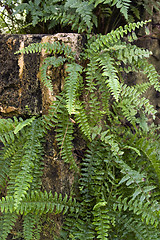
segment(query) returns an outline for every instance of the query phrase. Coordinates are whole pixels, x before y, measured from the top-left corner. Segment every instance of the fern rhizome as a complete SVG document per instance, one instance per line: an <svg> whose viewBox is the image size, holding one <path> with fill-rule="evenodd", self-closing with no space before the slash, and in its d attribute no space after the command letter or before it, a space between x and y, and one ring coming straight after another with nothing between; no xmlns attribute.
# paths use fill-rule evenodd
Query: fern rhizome
<svg viewBox="0 0 160 240"><path fill-rule="evenodd" d="M147 60L152 52L139 48L133 44L136 29L144 26L148 22L139 22L130 24L118 28L105 35L88 36L86 46L78 62L70 48L58 42L52 43L39 43L33 44L21 50L25 54L40 52L44 48L50 56L45 59L41 67L41 79L44 85L52 91L52 84L47 75L48 66L58 67L66 63L66 75L64 89L50 106L48 114L23 120L15 117L11 119L0 119L0 140L3 145L0 151L0 182L1 192L8 192L0 201L0 239L5 240L20 215L23 219L23 240L40 239L40 232L37 227L43 215L49 212L62 213L66 216L60 235L52 239L77 240L92 240L96 239L125 240L156 240L160 239L160 226L159 222L160 212L159 186L160 182L160 157L158 129L153 123L149 124L147 119L155 119L156 111L144 94L150 87L154 87L156 91L160 91L160 87L156 70ZM48 129L54 129L61 159L68 164L78 177L78 189L72 196L57 194L41 190L41 177L43 173L43 158L44 154L43 143ZM73 154L74 129L78 127L81 132L81 137L87 143L83 159L77 165L77 160ZM131 72L141 72L147 77L148 81L140 84L127 85L125 78Z"/></svg>

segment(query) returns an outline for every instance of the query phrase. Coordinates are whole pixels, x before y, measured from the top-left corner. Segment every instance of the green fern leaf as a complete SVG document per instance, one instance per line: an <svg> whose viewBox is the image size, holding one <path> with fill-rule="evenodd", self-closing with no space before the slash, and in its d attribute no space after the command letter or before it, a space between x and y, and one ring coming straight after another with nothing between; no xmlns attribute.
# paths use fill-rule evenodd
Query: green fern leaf
<svg viewBox="0 0 160 240"><path fill-rule="evenodd" d="M39 220L40 220L38 215L37 215L33 213L30 213L23 216L23 235L25 239L26 240L31 240L35 238L35 228L38 228L37 225L40 224ZM37 232L41 229L38 229L38 231L36 231L36 240L39 240L40 238L40 231L39 233Z"/></svg>
<svg viewBox="0 0 160 240"><path fill-rule="evenodd" d="M8 235L14 226L16 221L18 218L17 214L13 213L5 213L1 216L0 223L1 227L0 228L0 237L2 240L6 240L8 236Z"/></svg>
<svg viewBox="0 0 160 240"><path fill-rule="evenodd" d="M13 131L16 126L16 122L15 124L14 121L11 119L0 119L0 140L4 145L9 144L12 142L14 142L15 137Z"/></svg>
<svg viewBox="0 0 160 240"><path fill-rule="evenodd" d="M55 193L54 197L51 192L47 193L46 190L44 193L40 191L31 191L31 193L26 195L25 196L22 200L20 206L19 204L15 210L15 200L13 196L8 196L4 197L0 200L0 204L1 212L9 213L15 212L18 214L24 214L25 212L25 215L31 213L32 215L33 211L36 214L42 215L44 213L56 211L54 212L57 214L62 212L65 213L69 210L72 212L74 211L75 212L79 211L76 201L74 198L65 196L63 199L61 194L57 195L59 194Z"/></svg>
<svg viewBox="0 0 160 240"><path fill-rule="evenodd" d="M145 155L152 164L154 168L156 173L159 180L160 182L160 169L159 156L157 150L155 150L155 148L152 142L150 142L150 141L143 138L142 138L138 140L136 144L137 145L137 149L138 147Z"/></svg>
<svg viewBox="0 0 160 240"><path fill-rule="evenodd" d="M91 130L89 124L87 115L85 110L81 104L77 101L77 103L75 115L75 119L77 123L78 123L80 128L82 132L89 140L90 142L91 140Z"/></svg>
<svg viewBox="0 0 160 240"><path fill-rule="evenodd" d="M39 53L43 50L41 49L45 49L45 52L49 54L60 54L64 53L64 55L68 57L68 59L74 60L75 54L71 49L71 47L67 46L63 43L57 42L51 43L48 42L44 43L35 43L31 44L28 46L16 52L15 54L23 53L24 54L40 52Z"/></svg>
<svg viewBox="0 0 160 240"><path fill-rule="evenodd" d="M62 57L61 56L57 58L54 56L52 57L45 58L45 60L44 60L42 65L40 69L41 74L41 78L42 84L43 82L45 86L52 91L53 91L53 88L51 78L47 73L48 66L49 67L53 65L54 67L58 67L63 64L66 60L66 58Z"/></svg>
<svg viewBox="0 0 160 240"><path fill-rule="evenodd" d="M79 86L82 79L81 75L80 74L82 71L82 67L79 65L75 63L73 64L68 64L67 67L66 71L68 72L68 76L64 79L66 80L64 88L66 92L67 106L68 111L69 115L73 114L75 113L75 109L76 91L77 91Z"/></svg>
<svg viewBox="0 0 160 240"><path fill-rule="evenodd" d="M71 9L72 11L72 15L73 13L73 9L75 12L75 16L77 13L77 18L78 16L80 17L82 22L84 23L83 25L85 24L89 31L91 31L91 30L93 26L92 19L93 13L92 15L93 5L87 1L75 0L77 1L73 0L67 0L64 6L64 7L66 10ZM81 29L78 27L80 32ZM74 16L75 20L77 19ZM77 24L75 25L78 25L78 21ZM71 27L74 28L74 26ZM73 23L74 25L74 22Z"/></svg>
<svg viewBox="0 0 160 240"><path fill-rule="evenodd" d="M113 1L112 5L116 5L116 7L120 9L120 11L123 15L125 18L126 19L128 20L128 10L130 6L131 2L131 0L113 0Z"/></svg>
<svg viewBox="0 0 160 240"><path fill-rule="evenodd" d="M26 126L31 124L35 119L35 117L31 117L33 118L27 119L26 120L21 122L16 126L14 130L14 134L17 134L20 130Z"/></svg>
<svg viewBox="0 0 160 240"><path fill-rule="evenodd" d="M98 239L105 240L109 239L108 236L108 232L110 228L110 217L109 217L107 209L105 207L101 207L96 204L94 208L93 207L93 212L94 218L93 223L95 226L95 231L96 229ZM107 203L99 203L99 204L103 205L101 204L105 205Z"/></svg>
<svg viewBox="0 0 160 240"><path fill-rule="evenodd" d="M153 65L150 64L146 61L144 61L142 65L142 66L144 70L144 72L147 76L150 82L154 87L157 91L160 91L160 87L159 76Z"/></svg>
<svg viewBox="0 0 160 240"><path fill-rule="evenodd" d="M15 205L15 209L19 205L22 200L30 187L31 184L33 180L32 172L34 168L35 160L36 159L42 156L37 153L42 150L40 140L42 138L43 134L39 134L39 130L38 127L39 123L37 118L37 120L32 121L31 126L28 130L27 135L28 133L26 141L23 147L24 154L23 155L21 158L20 162L19 171L15 179L15 187L14 191Z"/></svg>
<svg viewBox="0 0 160 240"><path fill-rule="evenodd" d="M105 76L106 78L106 82L108 87L116 100L117 102L119 99L120 89L120 85L119 80L117 75L118 73L117 69L114 67L114 63L113 59L108 55L110 54L105 54L105 57L104 55L100 55L102 56L96 60L99 61L100 65L101 66L103 71L102 76Z"/></svg>
<svg viewBox="0 0 160 240"><path fill-rule="evenodd" d="M59 124L57 129L56 130L57 134L56 135L56 139L58 142L59 147L60 151L60 155L65 162L70 164L70 168L74 169L75 172L79 171L72 153L73 149L73 124L71 120L70 122L70 117L67 111L66 110L66 106L64 105L62 105L58 116L58 120Z"/></svg>

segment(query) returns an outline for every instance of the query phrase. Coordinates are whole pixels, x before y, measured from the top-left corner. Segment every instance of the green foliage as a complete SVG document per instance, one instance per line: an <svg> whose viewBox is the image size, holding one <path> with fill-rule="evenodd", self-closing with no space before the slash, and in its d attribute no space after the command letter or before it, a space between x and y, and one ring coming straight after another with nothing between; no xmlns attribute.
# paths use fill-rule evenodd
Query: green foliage
<svg viewBox="0 0 160 240"><path fill-rule="evenodd" d="M70 115L75 112L75 103L76 93L78 90L78 88L82 79L81 75L79 74L82 72L82 68L79 64L73 63L74 64L69 64L67 65L67 69L68 75L66 79L65 85L64 89L65 87L67 102L67 106L68 112Z"/></svg>
<svg viewBox="0 0 160 240"><path fill-rule="evenodd" d="M133 1L129 0L66 0L62 1L58 0L47 0L43 1L39 0L34 0L30 1L24 0L20 0L18 1L1 1L0 5L3 9L0 16L0 24L4 31L15 33L16 32L21 33L25 32L38 33L54 33L58 31L61 32L61 31L65 32L69 31L88 32L101 33L105 34L113 29L115 29L123 23L123 25L129 22L135 22L136 20L140 20L140 16L143 14L144 10L148 12L151 16L153 13L153 8L158 11L160 10L160 5L159 1L153 0L151 2L147 0L137 0Z"/></svg>
<svg viewBox="0 0 160 240"><path fill-rule="evenodd" d="M24 239L28 240L33 239L38 239L36 240L40 239L40 232L38 231L35 231L36 227L39 231L40 229L38 229L38 225L40 224L39 221L39 216L36 216L38 215L31 213L29 213L24 216L23 217L23 233Z"/></svg>
<svg viewBox="0 0 160 240"><path fill-rule="evenodd" d="M0 226L1 238L2 240L7 238L8 235L12 229L18 217L16 213L3 213L0 218L0 222L1 228Z"/></svg>
<svg viewBox="0 0 160 240"><path fill-rule="evenodd" d="M17 5L20 5L22 1L20 0L12 0L14 1L9 0L5 1L6 0L1 0L0 3L0 22L1 32L4 33L22 33L26 32L24 30L26 23L25 19L25 15L24 11L22 14L17 14L17 10L16 9Z"/></svg>
<svg viewBox="0 0 160 240"><path fill-rule="evenodd" d="M14 203L15 201L14 196L10 196L2 197L1 202L0 200L1 206L1 211L6 213L10 213L15 212L18 214L24 214L35 213L36 215L40 215L44 213L51 212L52 212L54 209L56 214L59 213L63 212L64 215L70 207L70 212L75 212L79 209L76 205L76 201L71 196L68 200L67 194L62 200L62 195L60 194L55 193L54 198L51 192L47 193L45 190L45 192L37 191L31 191L31 194L27 194L25 198L24 197L20 205L16 207L18 208L15 208L15 204Z"/></svg>
<svg viewBox="0 0 160 240"><path fill-rule="evenodd" d="M104 20L111 16L115 8L129 24L121 26L109 32L105 32L108 26L102 32L108 34L87 35L87 42L83 53L78 60L70 48L63 43L35 43L17 52L26 54L40 52L44 50L48 55L44 60L40 69L42 83L52 92L52 80L48 70L52 68L58 68L65 64L65 77L63 90L51 104L47 113L41 117L35 116L27 119L17 118L0 119L0 139L2 146L0 150L0 188L1 192L0 207L0 235L2 240L6 239L21 214L23 222L23 236L24 240L40 239L40 221L46 213L63 214L65 219L60 235L56 239L80 240L107 239L123 239L140 240L145 238L156 240L160 239L160 207L159 194L160 172L160 157L158 127L149 123L148 118L154 120L157 112L144 95L150 87L160 90L158 76L155 69L147 60L152 53L138 47L133 44L136 38L135 31L148 23L148 21L134 22L130 21L131 15L130 11L134 12L136 17L139 15L139 10L134 9L130 0L121 1L103 0L84 1L80 0L52 1L44 1L36 0L17 5L17 10L23 12L25 7L27 12L32 18L32 24L36 25L40 21L50 21L50 28L59 24L70 27L79 32L89 32L98 31L99 20L95 10L103 11L108 10ZM42 191L41 177L43 173L44 139L49 130L54 130L58 151L58 158L68 164L78 177L77 190L70 196ZM147 79L145 83L128 86L123 76L131 72L135 73L142 72ZM83 158L78 157L74 151L74 144L75 132L78 128L81 133L81 138L85 143L86 147ZM141 1L141 5L146 6L147 1Z"/></svg>

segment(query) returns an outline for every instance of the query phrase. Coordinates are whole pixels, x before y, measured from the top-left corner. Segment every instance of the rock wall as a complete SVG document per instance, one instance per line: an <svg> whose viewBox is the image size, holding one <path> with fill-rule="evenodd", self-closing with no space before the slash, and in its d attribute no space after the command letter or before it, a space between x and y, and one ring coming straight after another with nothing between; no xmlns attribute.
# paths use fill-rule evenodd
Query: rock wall
<svg viewBox="0 0 160 240"><path fill-rule="evenodd" d="M139 39L134 43L138 46L149 50L153 53L152 54L149 59L149 61L155 68L160 75L160 14L159 12L154 10L153 7L152 2L151 5L150 10L154 12L153 13L152 20L150 15L146 12L144 13L143 20L150 19L151 21L148 25L149 34L147 36L143 28L139 30ZM152 103L157 111L157 115L156 122L158 124L160 124L160 93L156 91L152 88L151 88L147 91L146 95L148 99L149 98L151 103ZM145 74L137 73L139 74L134 74L131 76L130 74L129 81L132 82L141 83L145 81L147 77L143 75Z"/></svg>
<svg viewBox="0 0 160 240"><path fill-rule="evenodd" d="M62 84L63 76L63 70L57 75L56 73L53 80L54 93L49 93L45 92L44 88L41 86L39 76L39 70L40 64L42 60L45 56L43 52L41 53L27 54L23 54L15 55L15 52L27 46L32 43L47 42L62 41L67 44L71 46L72 50L76 51L78 55L82 45L82 37L78 34L67 34L43 35L34 34L32 35L0 35L0 116L24 115L28 115L28 110L29 113L34 115L41 114L43 108L45 112L45 105L52 100L53 96L58 93Z"/></svg>
<svg viewBox="0 0 160 240"><path fill-rule="evenodd" d="M38 54L33 54L21 56L15 54L15 52L24 46L26 46L31 43L36 42L41 42L41 36L17 35L0 35L0 96L0 115L3 116L21 115L22 116L26 115L28 110L34 115L39 114L42 108L42 96L39 79L37 78L37 74L39 70L40 59Z"/></svg>
<svg viewBox="0 0 160 240"><path fill-rule="evenodd" d="M52 78L53 92L51 92L46 88L43 85L40 81L40 75L39 68L43 60L46 56L43 51L41 53L27 54L19 54L15 55L15 52L27 46L32 43L47 42L61 41L70 46L76 53L78 57L82 47L83 37L78 34L67 34L43 35L31 35L0 35L0 118L5 118L15 116L20 116L26 118L33 115L37 116L46 113L51 102L60 91L63 86L64 76L64 67L53 70ZM55 136L54 129L47 133L45 144L44 171L42 181L44 189L48 191L56 192L64 194L70 192L74 178L73 173L69 170L69 166L59 159L56 150L57 149L54 136ZM44 219L43 225L42 240L48 240L53 239L53 232L58 232L61 226L62 220L62 215L52 215ZM18 228L19 224L18 222L15 227Z"/></svg>
<svg viewBox="0 0 160 240"><path fill-rule="evenodd" d="M42 85L40 81L40 77L39 68L43 60L47 55L43 53L25 54L15 55L15 52L32 43L62 41L70 46L79 55L83 45L83 39L81 35L77 34L66 34L44 35L34 34L32 35L0 35L0 118L16 116L22 116L24 119L30 115L40 115L47 112L49 104L61 90L63 88L64 74L64 69L60 68L54 71L52 75L53 92L51 92ZM44 165L43 184L44 188L49 191L56 192L69 193L75 176L70 172L69 167L58 159L55 145L54 130L51 130L46 137ZM137 45L147 48L153 52L153 56L150 57L150 62L156 67L157 71L160 71L160 38L158 34L156 36L154 28L158 28L154 22L150 27L153 34L149 37L141 38L137 41ZM160 94L152 89L147 93L152 103L158 111L158 118L160 115ZM50 233L53 223L51 220L49 228L44 222L44 229L42 239L47 240L53 239ZM132 83L144 81L144 76L140 74L130 75L129 81ZM54 220L54 224L56 224L56 232L60 229L62 218L59 216L53 216ZM160 19L155 18L160 24Z"/></svg>

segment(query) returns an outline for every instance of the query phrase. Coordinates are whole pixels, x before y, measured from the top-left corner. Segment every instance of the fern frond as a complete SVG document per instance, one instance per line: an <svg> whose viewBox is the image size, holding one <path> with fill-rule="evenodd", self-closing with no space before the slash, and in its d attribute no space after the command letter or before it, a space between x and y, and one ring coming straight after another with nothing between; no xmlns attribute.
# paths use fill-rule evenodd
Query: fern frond
<svg viewBox="0 0 160 240"><path fill-rule="evenodd" d="M54 197L51 192L47 193L46 190L44 193L40 191L32 191L31 194L25 195L25 198L23 198L20 205L19 204L15 210L15 201L13 196L9 196L3 197L0 201L0 206L1 212L10 213L15 212L18 214L27 214L35 212L33 213L40 215L44 213L51 212L55 211L56 214L61 213L65 214L69 209L72 212L77 212L79 209L76 203L76 200L71 197L68 198L67 194L63 199L61 194L57 195L59 194L55 193Z"/></svg>
<svg viewBox="0 0 160 240"><path fill-rule="evenodd" d="M151 84L148 82L143 82L145 83L137 84L133 87L139 92L137 93L143 94L144 93L150 88Z"/></svg>
<svg viewBox="0 0 160 240"><path fill-rule="evenodd" d="M110 131L109 129L105 131L103 131L100 133L100 137L101 141L110 146L111 148L111 152L112 150L113 154L118 155L116 154L120 155L124 153L121 151L120 152L120 148L119 145L114 136Z"/></svg>
<svg viewBox="0 0 160 240"><path fill-rule="evenodd" d="M96 90L94 93L89 93L89 99L88 99L86 108L87 116L89 123L91 129L97 125L101 125L101 122L105 114L107 114L107 109L108 111L107 104L110 97L110 95L109 91L106 90L106 92L103 92L101 98L102 96L101 101L99 100L97 95L98 95ZM106 86L105 82L104 85L102 84L105 89ZM108 96L108 100L107 98Z"/></svg>
<svg viewBox="0 0 160 240"><path fill-rule="evenodd" d="M98 70L98 65L96 61L97 57L96 59L93 55L91 56L90 57L90 61L87 65L86 70L85 68L86 74L86 91L90 92L91 93L95 92L97 90L96 85L96 79L99 78L97 79L101 78L101 74L99 68Z"/></svg>
<svg viewBox="0 0 160 240"><path fill-rule="evenodd" d="M16 126L14 125L14 121L11 119L0 119L0 140L5 146L8 143L9 144L13 142L14 142L15 137L14 133L14 129Z"/></svg>
<svg viewBox="0 0 160 240"><path fill-rule="evenodd" d="M95 236L94 227L92 223L91 223L89 218L85 220L83 217L83 213L82 216L82 218L80 215L76 216L72 214L69 214L69 218L68 216L65 222L65 224L61 233L61 240L64 239L62 240L70 239L68 240L77 239L82 239L91 240L95 238ZM88 213L89 215L89 212Z"/></svg>
<svg viewBox="0 0 160 240"><path fill-rule="evenodd" d="M76 0L67 0L64 6L65 11L72 10L68 12L71 15L73 15L74 12L74 18L70 17L70 22L72 22L73 22L73 24L72 28L74 29L75 27L74 19L76 20L75 15L78 18L80 18L80 24L81 26L83 22L83 29L85 25L89 32L92 30L93 26L92 17L93 19L93 12L92 14L93 9L93 5L87 1ZM79 21L77 21L76 25L78 25ZM78 27L80 33L80 27ZM71 20L72 18L72 21Z"/></svg>
<svg viewBox="0 0 160 240"><path fill-rule="evenodd" d="M11 162L10 158L6 157L6 153L8 150L8 148L7 147L3 147L3 149L1 149L0 154L0 189L6 186L8 178L8 177L10 170L10 166ZM13 144L13 149L12 154L13 152L13 155L16 150L14 152L14 146Z"/></svg>
<svg viewBox="0 0 160 240"><path fill-rule="evenodd" d="M18 205L30 187L32 180L33 182L32 189L34 185L37 189L39 182L40 181L36 179L41 175L42 168L40 162L39 164L39 160L42 156L42 147L41 142L43 138L43 129L40 129L39 124L39 120L34 118L29 121L24 121L17 122L17 128L13 128L16 129L16 137L14 142L7 146L7 149L3 155L2 154L3 161L9 164L10 168L9 173L4 164L2 168L2 172L1 174L2 178L6 179L7 174L9 176L8 187L8 195L14 195L15 199L15 207ZM33 174L35 179L33 180ZM33 171L35 167L35 172Z"/></svg>
<svg viewBox="0 0 160 240"><path fill-rule="evenodd" d="M1 176L0 180L3 187L7 180L9 180L8 190L8 194L10 192L12 195L14 191L13 189L15 184L15 179L20 169L20 158L21 160L23 153L22 155L23 150L22 149L24 144L26 140L25 135L25 130L23 129L21 129L21 133L22 135L19 134L19 131L15 136L15 137L14 141L9 144L8 144L2 148L1 152L0 161L1 168L0 175ZM16 123L14 126L18 125L19 123L16 119ZM20 124L22 123L22 119L20 119ZM11 189L12 187L12 191Z"/></svg>
<svg viewBox="0 0 160 240"><path fill-rule="evenodd" d="M77 101L77 103L75 115L75 119L77 123L78 123L80 128L82 132L89 140L90 142L91 140L91 131L90 126L88 121L88 117L84 108L81 104L81 103Z"/></svg>
<svg viewBox="0 0 160 240"><path fill-rule="evenodd" d="M73 156L73 124L71 120L70 122L70 116L66 108L66 104L64 101L64 103L60 105L57 116L55 117L54 118L53 122L58 122L58 126L56 130L57 134L56 135L56 140L57 140L60 151L60 155L65 162L70 164L70 168L74 169L75 172L79 171L77 165ZM55 106L54 106L55 108L57 107Z"/></svg>
<svg viewBox="0 0 160 240"><path fill-rule="evenodd" d="M130 87L125 84L121 85L121 87L122 90L120 96L121 94L121 97L120 102L116 105L121 108L124 115L129 121L133 123L136 122L136 118L135 117L138 111L141 109L147 114L150 115L155 119L155 115L157 111L155 110L154 106L150 104L149 100L144 97L140 97L141 93L137 91L137 89L133 87ZM128 107L129 106L131 107Z"/></svg>
<svg viewBox="0 0 160 240"><path fill-rule="evenodd" d="M103 5L107 4L111 7L112 6L116 6L119 10L120 8L120 11L127 21L128 19L128 9L129 9L131 4L131 0L119 0L121 1L117 0L92 0L90 1L96 5L93 6L97 7L100 4L105 4Z"/></svg>
<svg viewBox="0 0 160 240"><path fill-rule="evenodd" d="M12 156L10 165L9 178L8 185L7 187L8 195L13 195L15 191L15 184L16 178L21 169L20 166L21 160L23 155L22 146L21 144L25 144L26 143L22 141L17 150L15 155L13 155L13 158Z"/></svg>
<svg viewBox="0 0 160 240"><path fill-rule="evenodd" d="M35 116L29 119L25 119L27 120L22 121L19 123L18 124L15 128L14 130L14 134L17 134L20 130L26 126L31 125L31 123L35 120Z"/></svg>
<svg viewBox="0 0 160 240"><path fill-rule="evenodd" d="M136 62L140 59L149 58L149 57L152 53L151 51L144 49L138 48L137 46L129 44L119 42L121 43L119 44L124 44L122 45L123 47L116 49L119 50L115 52L116 57L117 55L118 60L120 60L124 62L126 64L133 64L131 63ZM114 46L113 47L114 49Z"/></svg>
<svg viewBox="0 0 160 240"><path fill-rule="evenodd" d="M63 113L62 112L61 107L65 108L64 107L63 105L67 104L66 103L64 98L64 94L60 94L62 95L57 96L59 95L56 96L56 100L52 102L52 103L49 108L48 114L44 115L43 116L42 122L44 129L44 130L47 134L47 131L45 130L50 130L51 128L55 128L57 123L58 123L59 114Z"/></svg>
<svg viewBox="0 0 160 240"><path fill-rule="evenodd" d="M148 13L151 15L153 14L153 12L152 8L151 8L149 3L151 3L147 0L144 0L142 3L142 4ZM160 9L160 5L159 1L153 0L152 1L152 5L158 12Z"/></svg>
<svg viewBox="0 0 160 240"><path fill-rule="evenodd" d="M122 38L127 34L133 31L135 31L136 28L138 28L142 27L149 22L149 20L147 21L143 21L135 23L129 23L129 24L124 26L124 27L121 26L115 30L113 30L105 35L98 35L96 40L91 43L90 48L90 49L86 51L90 52L89 51L98 53L102 48L102 47L106 47L106 48L110 47L111 44L114 44Z"/></svg>
<svg viewBox="0 0 160 240"><path fill-rule="evenodd" d="M141 198L140 201L135 201L134 203L131 199L128 203L129 205L129 210L135 211L134 212L135 214L140 215L141 215L142 221L145 221L147 225L150 224L155 226L156 227L158 226L160 218L159 215L159 211L160 207L158 202L156 200L151 202L142 203L142 202ZM139 205L140 209L137 208L137 205Z"/></svg>
<svg viewBox="0 0 160 240"><path fill-rule="evenodd" d="M6 240L8 235L12 229L15 224L15 223L18 218L17 214L16 213L12 213L8 212L9 213L3 213L1 217L0 218L0 226L1 224L0 231L0 237L2 240Z"/></svg>
<svg viewBox="0 0 160 240"><path fill-rule="evenodd" d="M118 73L118 72L114 65L114 60L111 58L109 54L102 54L97 60L99 63L103 71L102 76L105 76L106 78L105 82L106 80L107 85L113 96L116 100L117 101L119 100L120 86L119 80L117 75Z"/></svg>
<svg viewBox="0 0 160 240"><path fill-rule="evenodd" d="M65 82L64 89L66 92L66 97L67 107L69 115L73 114L75 113L75 109L76 91L78 90L80 83L82 80L82 76L80 74L82 71L82 67L79 65L75 63L71 63L73 64L68 64L67 67L66 71L68 72L68 76L65 78Z"/></svg>
<svg viewBox="0 0 160 240"><path fill-rule="evenodd" d="M75 161L72 154L73 145L72 144L73 138L72 133L73 135L73 124L71 120L70 122L70 116L66 108L66 102L63 93L63 96L57 96L57 100L53 101L52 105L50 107L49 112L48 114L43 116L43 120L42 118L44 128L51 130L49 129L53 128L57 128L56 131L57 132L56 139L57 139L60 151L60 154L62 157L66 162L71 164L71 168L77 168L75 164Z"/></svg>
<svg viewBox="0 0 160 240"><path fill-rule="evenodd" d="M83 201L87 207L87 205L89 205L88 208L91 207L94 201L94 199L93 197L95 193L95 190L93 186L93 180L92 178L94 174L95 169L94 160L97 156L95 150L96 146L95 144L91 144L90 148L87 152L86 155L81 164L81 177L80 179L81 193L83 197ZM97 190L96 193L97 194L98 194Z"/></svg>
<svg viewBox="0 0 160 240"><path fill-rule="evenodd" d="M31 44L28 46L16 52L15 54L24 53L22 54L37 53L41 53L42 49L45 49L47 54L60 54L64 53L64 55L68 57L68 59L74 60L75 54L67 44L66 46L63 42L61 43L57 41L56 41L52 43L47 42L45 43L35 43Z"/></svg>
<svg viewBox="0 0 160 240"><path fill-rule="evenodd" d="M156 187L152 185L148 186L150 185L145 186L143 179L147 178L146 177L144 174L140 173L137 171L132 169L124 163L121 163L121 173L125 174L124 175L124 177L120 180L119 184L125 183L127 187L132 188L134 189L133 193L132 191L132 201L138 197L136 196L140 197L141 201L143 202L142 198L143 200L144 198L147 202L148 200L150 195L149 195L152 190L156 188ZM135 190L133 187L133 185L137 185L136 186Z"/></svg>
<svg viewBox="0 0 160 240"><path fill-rule="evenodd" d="M141 220L139 216L136 216L130 212L131 213L125 214L127 213L123 212L119 214L116 219L117 223L117 226L119 226L119 230L117 227L118 233L119 236L120 234L122 240L123 239L133 239L133 235L134 237L135 235L136 239L143 240L145 237L145 239L154 240L158 240L159 238L159 232L157 231L155 231L155 227L150 225L147 225L143 222Z"/></svg>
<svg viewBox="0 0 160 240"><path fill-rule="evenodd" d="M115 198L114 201L113 207L114 211L118 210L120 211L124 210L127 214L127 211L130 211L137 215L141 217L141 221L148 225L148 224L152 225L156 227L158 226L160 217L159 215L159 211L160 207L158 202L155 200L146 201L146 198L143 198L144 196L141 198L136 197L138 198L136 200L131 198L124 197L120 196L118 199L118 196L116 200Z"/></svg>
<svg viewBox="0 0 160 240"><path fill-rule="evenodd" d="M120 9L120 11L127 21L128 19L128 9L130 8L131 0L114 0L112 4L112 5L116 5L116 7Z"/></svg>
<svg viewBox="0 0 160 240"><path fill-rule="evenodd" d="M61 121L61 122L58 129L57 128L57 133L56 138L58 142L58 144L60 148L60 155L64 161L65 162L70 164L70 168L77 172L78 170L78 168L75 162L72 151L73 151L73 143L72 145L73 137L73 126L72 121L71 123L69 119L62 119L67 122L65 122Z"/></svg>
<svg viewBox="0 0 160 240"><path fill-rule="evenodd" d="M143 61L142 66L142 68L144 72L147 76L150 82L154 87L156 91L160 91L160 88L159 75L156 70L154 66L153 65L148 63L147 61Z"/></svg>
<svg viewBox="0 0 160 240"><path fill-rule="evenodd" d="M99 141L95 141L90 144L90 145L85 157L82 163L80 183L81 188L81 194L83 194L83 197L84 205L90 204L90 207L94 207L96 198L97 199L103 199L107 192L110 192L109 187L109 182L113 183L114 179L114 177L112 171L109 166L107 168L106 166L110 157L112 153L108 152L109 148L104 144L103 144ZM99 152L97 152L97 149L99 149ZM103 157L105 154L105 160Z"/></svg>
<svg viewBox="0 0 160 240"><path fill-rule="evenodd" d="M108 211L105 206L108 203L104 202L100 202L96 204L93 209L93 214L94 218L93 223L95 226L95 231L96 229L98 239L105 240L109 239L108 238L108 232L111 226L110 221L110 216L108 215Z"/></svg>
<svg viewBox="0 0 160 240"><path fill-rule="evenodd" d="M30 187L31 184L33 180L32 172L34 168L35 160L36 159L40 157L41 157L42 148L41 143L40 141L43 136L43 134L41 132L39 133L38 125L39 123L37 118L35 121L33 121L31 126L27 134L27 138L23 148L24 153L20 163L20 170L17 175L15 181L15 190L14 194L15 202L15 209L18 206Z"/></svg>
<svg viewBox="0 0 160 240"><path fill-rule="evenodd" d="M93 56L88 64L86 70L86 81L87 87L86 85L87 97L87 105L86 107L88 114L89 123L91 127L94 127L96 124L101 122L104 116L104 115L108 115L109 118L110 113L109 108L110 94L109 90L106 85L106 77L102 76L101 69L100 70L98 63L97 65L97 60L98 59Z"/></svg>
<svg viewBox="0 0 160 240"><path fill-rule="evenodd" d="M105 4L111 4L113 0L91 0L91 2L95 4L95 7L97 7L97 5L102 3Z"/></svg>
<svg viewBox="0 0 160 240"><path fill-rule="evenodd" d="M144 181L143 180L146 176L142 174L137 171L132 169L125 163L122 160L118 159L116 161L119 165L124 176L119 183L123 185L123 189L124 187L123 183L126 183L128 191L127 197L120 195L116 204L115 202L113 205L114 210L118 208L120 212L123 208L124 211L128 210L134 212L134 214L141 215L142 221L146 221L146 224L151 224L157 226L159 219L159 212L160 206L158 202L152 198L151 197L151 191L156 188L155 186L151 185L146 185Z"/></svg>
<svg viewBox="0 0 160 240"><path fill-rule="evenodd" d="M66 60L66 58L59 56L60 57L51 56L53 57L49 57L45 58L43 62L41 67L40 68L41 78L42 84L43 82L45 86L52 91L53 89L52 83L50 77L47 73L48 67L54 66L52 67L58 67L63 64Z"/></svg>
<svg viewBox="0 0 160 240"><path fill-rule="evenodd" d="M147 158L151 163L153 166L159 180L160 183L160 164L159 159L158 150L155 146L153 141L152 143L152 140L149 140L142 138L140 139L136 142L137 149L138 148L144 153Z"/></svg>
<svg viewBox="0 0 160 240"><path fill-rule="evenodd" d="M30 240L34 239L34 237L35 227L36 229L39 222L39 216L35 214L31 213L30 213L24 216L23 217L23 235L25 239L26 240ZM40 238L40 233L38 234L36 234L36 239L39 240Z"/></svg>

